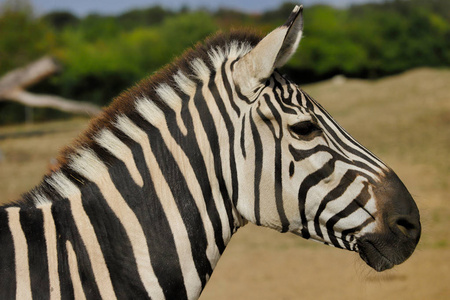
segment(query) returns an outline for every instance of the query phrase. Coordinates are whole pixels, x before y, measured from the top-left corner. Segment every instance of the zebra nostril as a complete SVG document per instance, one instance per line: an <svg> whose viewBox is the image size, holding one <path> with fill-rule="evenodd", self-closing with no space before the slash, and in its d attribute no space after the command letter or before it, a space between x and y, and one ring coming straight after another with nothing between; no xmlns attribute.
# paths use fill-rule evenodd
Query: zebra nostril
<svg viewBox="0 0 450 300"><path fill-rule="evenodd" d="M412 217L414 216L403 215L399 215L391 219L390 226L394 231L394 232L398 232L398 231L407 237L408 237L414 240L418 240L420 236L421 229L420 227L420 223L417 218Z"/></svg>

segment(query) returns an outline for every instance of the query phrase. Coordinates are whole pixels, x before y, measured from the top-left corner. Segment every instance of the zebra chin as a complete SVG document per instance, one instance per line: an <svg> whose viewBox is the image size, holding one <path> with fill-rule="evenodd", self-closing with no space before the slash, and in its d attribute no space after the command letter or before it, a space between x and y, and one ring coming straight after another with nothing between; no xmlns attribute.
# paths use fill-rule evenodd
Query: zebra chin
<svg viewBox="0 0 450 300"><path fill-rule="evenodd" d="M386 239L381 235L368 235L358 240L357 244L360 257L371 267L378 272L393 268L394 266L402 263L410 257L416 247L416 243L409 241L402 243L398 242L393 245L391 240L391 245L387 245L385 241Z"/></svg>
<svg viewBox="0 0 450 300"><path fill-rule="evenodd" d="M374 232L367 233L357 239L357 247L361 258L371 267L379 272L389 269L397 265L402 263L410 257L414 251L419 241L421 233L420 215L415 202L406 188L394 172L391 171L375 190L375 195L379 203L378 208L379 223Z"/></svg>

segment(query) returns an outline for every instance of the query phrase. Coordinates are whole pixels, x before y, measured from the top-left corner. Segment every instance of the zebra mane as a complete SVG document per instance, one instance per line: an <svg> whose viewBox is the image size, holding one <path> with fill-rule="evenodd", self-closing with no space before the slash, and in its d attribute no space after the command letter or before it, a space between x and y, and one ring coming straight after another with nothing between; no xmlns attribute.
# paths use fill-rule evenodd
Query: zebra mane
<svg viewBox="0 0 450 300"><path fill-rule="evenodd" d="M97 117L92 120L87 130L80 135L71 145L65 147L58 158L58 162L59 166L63 166L67 163L67 159L79 148L91 148L94 139L93 138L100 130L106 128L111 129L118 115L127 115L135 111L135 101L140 98L144 97L151 100L160 108L167 107L167 103L163 101L157 92L158 87L165 85L171 86L174 90L181 90L173 78L181 72L194 82L197 81L201 71L195 63L199 59L204 62L209 70L215 70L222 61L226 58L232 56L238 57L244 55L260 41L261 36L253 31L242 31L219 32L209 37L203 42L199 42L193 47L185 51L182 55L153 74L142 80L134 86L124 91Z"/></svg>
<svg viewBox="0 0 450 300"><path fill-rule="evenodd" d="M53 169L35 189L23 195L15 204L27 204L31 199L35 199L45 179L62 170L70 171L68 165L72 156L76 156L78 151L84 149L99 149L95 142L95 138L104 128L116 132L115 122L119 116L133 114L136 110L136 101L143 97L150 100L160 108L168 107L168 103L161 98L158 88L169 87L176 91L184 90L179 84L180 77L195 82L202 81L204 76L210 76L210 72L214 72L227 58L237 58L246 54L263 38L259 33L249 30L234 30L227 32L219 32L198 43L185 51L182 55L132 87L119 94L112 102L100 115L90 121L88 128L83 132L70 144L64 147L57 158L57 164Z"/></svg>

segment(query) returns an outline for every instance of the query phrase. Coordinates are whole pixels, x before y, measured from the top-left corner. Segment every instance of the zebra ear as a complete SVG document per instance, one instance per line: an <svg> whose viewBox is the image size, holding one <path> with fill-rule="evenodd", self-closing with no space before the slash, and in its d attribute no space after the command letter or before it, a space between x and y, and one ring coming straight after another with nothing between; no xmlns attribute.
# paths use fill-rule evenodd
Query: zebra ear
<svg viewBox="0 0 450 300"><path fill-rule="evenodd" d="M235 84L243 95L251 97L253 91L266 81L271 75L275 69L284 65L296 51L302 35L303 24L302 11L304 6L295 6L286 23L274 30L265 37L249 52L236 62L234 69L233 76Z"/></svg>

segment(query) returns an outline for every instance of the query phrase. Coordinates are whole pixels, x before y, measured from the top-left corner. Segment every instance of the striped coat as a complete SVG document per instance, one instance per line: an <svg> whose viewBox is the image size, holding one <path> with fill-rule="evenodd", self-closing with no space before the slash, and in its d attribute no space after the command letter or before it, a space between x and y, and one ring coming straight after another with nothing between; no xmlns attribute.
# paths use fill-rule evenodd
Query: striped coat
<svg viewBox="0 0 450 300"><path fill-rule="evenodd" d="M234 32L215 35L184 54L181 58L117 97L77 140L61 152L57 169L44 178L41 184L14 203L0 208L0 299L194 299L198 298L233 233L248 221L283 232L292 232L303 237L356 252L373 268L380 271L401 263L411 255L420 237L419 213L411 196L396 175L382 162L347 134L318 103L277 71L294 53L301 38L303 25L300 7L296 7L286 23L262 39L248 32Z"/></svg>

